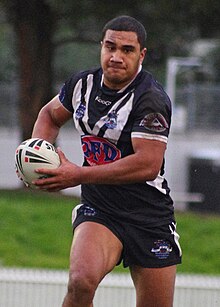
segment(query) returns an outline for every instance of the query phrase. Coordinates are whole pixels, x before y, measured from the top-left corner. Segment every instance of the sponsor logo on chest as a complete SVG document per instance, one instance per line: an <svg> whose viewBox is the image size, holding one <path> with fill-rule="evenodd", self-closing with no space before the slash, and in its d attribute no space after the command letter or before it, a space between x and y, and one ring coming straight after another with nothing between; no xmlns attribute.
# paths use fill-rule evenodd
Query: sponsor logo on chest
<svg viewBox="0 0 220 307"><path fill-rule="evenodd" d="M104 164L111 163L121 158L121 153L119 149L113 144L107 140L103 138L89 135L90 136L82 136L81 140L82 142L82 151L83 149L84 156L89 165L99 165Z"/></svg>
<svg viewBox="0 0 220 307"><path fill-rule="evenodd" d="M95 101L99 102L99 103L107 106L111 105L112 102L111 101L102 99L100 96L96 96Z"/></svg>

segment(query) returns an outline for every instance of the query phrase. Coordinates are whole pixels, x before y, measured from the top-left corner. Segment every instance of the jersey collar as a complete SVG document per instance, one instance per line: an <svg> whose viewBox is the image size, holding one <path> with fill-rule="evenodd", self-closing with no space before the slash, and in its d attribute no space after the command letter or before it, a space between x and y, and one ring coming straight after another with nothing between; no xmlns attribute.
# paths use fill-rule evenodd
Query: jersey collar
<svg viewBox="0 0 220 307"><path fill-rule="evenodd" d="M124 91L135 79L142 69L142 65L140 65L136 75L135 76L128 84L117 92L118 93L120 93L124 92ZM104 75L102 73L101 82L101 88L103 85Z"/></svg>

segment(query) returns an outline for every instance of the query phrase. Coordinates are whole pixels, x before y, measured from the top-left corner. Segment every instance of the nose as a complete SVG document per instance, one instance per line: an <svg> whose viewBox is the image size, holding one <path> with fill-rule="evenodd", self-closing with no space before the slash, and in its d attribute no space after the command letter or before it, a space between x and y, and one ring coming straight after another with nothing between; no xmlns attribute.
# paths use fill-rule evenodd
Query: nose
<svg viewBox="0 0 220 307"><path fill-rule="evenodd" d="M110 59L111 62L123 63L123 58L120 50L116 50L112 55Z"/></svg>

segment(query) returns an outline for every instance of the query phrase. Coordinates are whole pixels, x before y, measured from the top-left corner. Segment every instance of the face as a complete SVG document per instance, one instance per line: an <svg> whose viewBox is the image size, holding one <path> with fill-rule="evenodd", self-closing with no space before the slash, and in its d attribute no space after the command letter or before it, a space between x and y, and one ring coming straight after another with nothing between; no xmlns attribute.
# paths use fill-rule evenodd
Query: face
<svg viewBox="0 0 220 307"><path fill-rule="evenodd" d="M137 38L137 34L134 32L119 31L107 30L104 38L102 43L101 54L101 65L103 70L104 78L104 84L110 88L115 89L120 89L127 85L136 75L138 71L139 67L142 63L144 59L146 52L146 48L140 49L140 45Z"/></svg>

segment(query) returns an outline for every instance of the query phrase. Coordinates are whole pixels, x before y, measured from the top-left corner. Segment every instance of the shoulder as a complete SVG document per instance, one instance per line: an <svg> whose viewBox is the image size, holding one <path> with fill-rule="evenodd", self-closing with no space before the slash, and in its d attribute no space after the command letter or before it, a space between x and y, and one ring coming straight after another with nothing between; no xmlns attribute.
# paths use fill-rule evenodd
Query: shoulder
<svg viewBox="0 0 220 307"><path fill-rule="evenodd" d="M65 83L66 84L71 84L73 86L80 80L87 80L88 76L92 76L98 78L101 76L102 72L101 68L93 68L95 69L91 69L74 73L69 77Z"/></svg>
<svg viewBox="0 0 220 307"><path fill-rule="evenodd" d="M171 102L166 92L161 84L156 80L152 74L145 70L142 70L137 77L135 81L135 94L136 98L135 100L137 104L140 100L142 102L146 101L146 103L151 104L155 104L162 107L165 107L171 110Z"/></svg>
<svg viewBox="0 0 220 307"><path fill-rule="evenodd" d="M89 79L91 81L89 82L94 82L95 78L97 81L101 79L102 72L101 68L95 68L93 69L87 70L74 73L67 79L63 85L60 90L59 97L61 102L63 102L65 100L71 101L73 92L79 83L80 84L85 84L84 88L85 87L86 89L86 85L88 82Z"/></svg>
<svg viewBox="0 0 220 307"><path fill-rule="evenodd" d="M144 93L159 95L161 95L167 98L168 98L168 96L163 87L154 77L151 73L145 70L142 70L139 74L136 79L136 86Z"/></svg>
<svg viewBox="0 0 220 307"><path fill-rule="evenodd" d="M136 131L146 133L146 128L149 133L164 135L167 139L171 123L171 118L172 112L171 103L169 98L162 86L156 80L151 74L145 71L141 71L139 76L137 76L137 84L135 88L135 96L133 108L133 115L136 120Z"/></svg>
<svg viewBox="0 0 220 307"><path fill-rule="evenodd" d="M66 108L71 112L73 112L72 100L73 94L76 91L80 93L82 89L86 92L86 89L88 85L92 86L94 82L99 82L97 81L101 79L102 72L101 68L95 68L97 69L92 69L84 71L81 71L77 73L72 74L66 81L61 88L59 94L59 99L62 104Z"/></svg>

